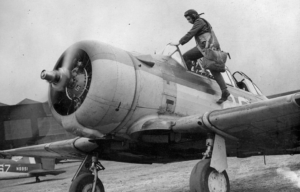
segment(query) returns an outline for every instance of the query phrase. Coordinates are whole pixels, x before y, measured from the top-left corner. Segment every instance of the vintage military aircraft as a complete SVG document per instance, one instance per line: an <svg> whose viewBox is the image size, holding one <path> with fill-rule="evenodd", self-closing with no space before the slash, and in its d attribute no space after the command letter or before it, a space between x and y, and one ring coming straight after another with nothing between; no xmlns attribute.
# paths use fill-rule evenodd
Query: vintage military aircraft
<svg viewBox="0 0 300 192"><path fill-rule="evenodd" d="M31 156L39 157L84 158L72 181L70 191L104 191L103 183L98 179L97 172L104 169L99 159L128 162L151 163L164 163L194 159L201 159L192 171L190 178L190 185L191 191L220 191L225 192L230 191L229 179L226 172L227 164L227 156L246 157L257 155L296 154L300 152L300 92L272 99L267 99L249 77L241 72L230 73L229 69L222 73L231 94L228 100L220 105L216 104L221 95L219 87L211 75L204 73L196 73L188 70L178 47L170 47L161 54L145 55L125 51L100 42L90 41L81 41L73 45L62 54L52 71L43 71L40 76L49 82L49 105L54 117L65 129L78 137L73 139L2 151L3 154Z"/></svg>
<svg viewBox="0 0 300 192"><path fill-rule="evenodd" d="M36 158L32 157L14 157L11 159L0 159L0 180L16 179L30 177L34 177L36 178L36 182L40 182L39 176L53 175L57 175L66 172L63 170L55 170L55 159Z"/></svg>

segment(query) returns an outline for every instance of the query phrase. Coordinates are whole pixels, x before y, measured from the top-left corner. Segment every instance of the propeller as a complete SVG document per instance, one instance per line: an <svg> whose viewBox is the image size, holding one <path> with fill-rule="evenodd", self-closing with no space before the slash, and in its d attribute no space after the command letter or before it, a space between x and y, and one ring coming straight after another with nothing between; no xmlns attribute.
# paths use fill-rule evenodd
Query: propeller
<svg viewBox="0 0 300 192"><path fill-rule="evenodd" d="M89 90L92 74L92 68L90 59L87 53L81 49L72 47L66 51L62 54L52 72L44 70L41 73L41 78L47 81L51 84L50 89L50 101L54 107L57 112L61 115L69 115L76 111L80 107L84 100Z"/></svg>

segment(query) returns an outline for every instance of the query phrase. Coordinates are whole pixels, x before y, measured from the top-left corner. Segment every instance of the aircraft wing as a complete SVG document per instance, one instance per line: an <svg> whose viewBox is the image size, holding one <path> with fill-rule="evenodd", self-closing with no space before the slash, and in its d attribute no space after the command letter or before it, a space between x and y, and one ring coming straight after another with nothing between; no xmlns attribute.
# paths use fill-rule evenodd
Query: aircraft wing
<svg viewBox="0 0 300 192"><path fill-rule="evenodd" d="M237 107L214 111L207 113L203 116L203 121L206 126L213 130L220 131L238 139L241 147L252 151L257 151L257 155L262 154L289 154L296 153L291 150L298 146L299 146L300 136L300 93L286 96ZM273 150L273 152L268 152L268 150Z"/></svg>
<svg viewBox="0 0 300 192"><path fill-rule="evenodd" d="M91 151L97 147L97 144L90 142L89 138L78 137L73 139L66 140L43 144L31 146L24 147L8 150L0 151L1 154L15 156L37 157L62 158L76 158L74 159L82 158L86 155L85 153Z"/></svg>
<svg viewBox="0 0 300 192"><path fill-rule="evenodd" d="M236 107L218 110L209 111L204 114L197 114L185 117L163 116L157 116L147 117L138 121L132 126L128 132L131 135L145 131L163 131L188 134L213 132L223 137L228 141L237 142L240 148L247 152L257 151L258 155L267 154L266 149L285 149L281 154L293 153L291 149L299 146L300 142L300 93L290 95L271 99ZM16 155L36 157L67 158L82 158L88 153L99 146L88 138L78 138L45 144L2 151L0 153L7 155ZM146 136L142 139L147 142L150 138ZM279 151L270 153L268 154L278 154Z"/></svg>
<svg viewBox="0 0 300 192"><path fill-rule="evenodd" d="M143 123L135 123L140 128L134 127L134 131L166 130L182 133L201 133L214 132L228 140L238 142L241 147L248 145L251 146L251 151L265 149L285 148L287 150L300 143L300 93L271 99L236 107L206 112L207 113L173 119L163 118L154 118L147 120ZM285 151L285 155L291 152Z"/></svg>
<svg viewBox="0 0 300 192"><path fill-rule="evenodd" d="M299 145L300 137L300 93L276 98L232 108L230 108L208 112L202 116L202 123L209 129L228 139L238 140L242 149L243 146L249 145L252 151L256 148L259 152L261 148L266 149L275 149L283 148L287 150ZM293 153L287 151L284 153Z"/></svg>

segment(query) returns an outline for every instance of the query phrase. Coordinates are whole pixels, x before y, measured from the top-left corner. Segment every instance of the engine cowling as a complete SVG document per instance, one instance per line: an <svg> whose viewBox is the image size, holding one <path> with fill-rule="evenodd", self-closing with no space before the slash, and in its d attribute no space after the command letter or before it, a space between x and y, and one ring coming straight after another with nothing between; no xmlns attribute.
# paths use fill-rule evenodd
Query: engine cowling
<svg viewBox="0 0 300 192"><path fill-rule="evenodd" d="M136 86L136 72L130 55L125 51L100 42L90 41L82 41L73 45L64 52L57 62L53 70L49 72L43 71L41 75L42 79L48 80L50 84L49 89L49 104L53 115L63 126L66 130L74 134L91 138L100 137L104 134L110 133L118 127L131 110L135 94Z"/></svg>

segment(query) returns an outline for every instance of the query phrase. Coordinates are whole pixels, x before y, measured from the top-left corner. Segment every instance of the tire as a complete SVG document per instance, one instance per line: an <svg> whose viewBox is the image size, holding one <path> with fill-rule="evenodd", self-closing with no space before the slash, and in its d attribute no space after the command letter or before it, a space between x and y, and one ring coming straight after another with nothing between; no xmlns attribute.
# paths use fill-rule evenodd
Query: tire
<svg viewBox="0 0 300 192"><path fill-rule="evenodd" d="M210 167L210 159L206 159L197 163L194 167L191 173L190 178L190 192L216 192L214 191L223 192L230 192L230 185L228 176L225 170L221 173L218 173L214 168Z"/></svg>
<svg viewBox="0 0 300 192"><path fill-rule="evenodd" d="M89 173L84 173L80 175L72 182L72 183L70 187L69 192L88 192L92 191L94 177L95 176ZM100 179L98 177L97 181L96 190L94 191L99 192L105 192L104 187Z"/></svg>

